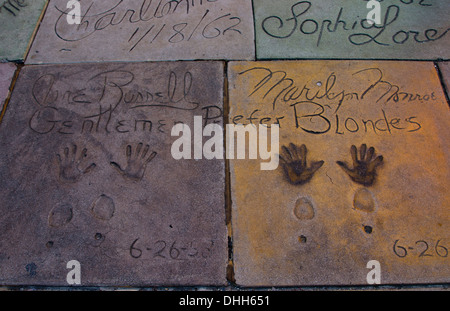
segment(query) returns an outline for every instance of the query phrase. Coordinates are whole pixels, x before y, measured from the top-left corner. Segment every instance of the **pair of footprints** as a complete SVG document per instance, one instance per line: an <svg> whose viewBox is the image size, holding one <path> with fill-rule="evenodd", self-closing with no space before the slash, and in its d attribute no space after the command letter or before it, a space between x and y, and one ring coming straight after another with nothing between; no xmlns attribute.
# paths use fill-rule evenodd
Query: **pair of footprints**
<svg viewBox="0 0 450 311"><path fill-rule="evenodd" d="M308 168L306 159L307 153L307 149L305 145L298 146L292 143L290 143L288 147L282 145L282 151L280 155L281 165L289 182L292 184L297 185L305 184L311 180L315 172L322 167L325 161L314 161ZM367 149L367 144L362 144L359 151L360 155L359 160L357 154L358 152L356 146L352 145L350 151L353 163L353 167L349 167L347 163L340 161L336 162L347 174L354 182L367 186L371 186L375 182L376 176L376 168L383 163L383 156L380 155L374 158L375 152L374 146Z"/></svg>
<svg viewBox="0 0 450 311"><path fill-rule="evenodd" d="M126 146L126 154L127 162L123 169L117 162L110 162L110 165L126 178L137 181L139 181L143 178L147 164L152 161L157 154L156 152L150 152L150 146L139 142L134 151L131 145ZM59 165L59 176L61 181L65 182L74 183L78 181L81 176L90 172L97 166L94 162L86 166L86 168L81 168L82 164L87 159L87 150L85 147L80 153L78 150L77 145L73 145L72 150L67 146L64 150L63 155L57 154Z"/></svg>

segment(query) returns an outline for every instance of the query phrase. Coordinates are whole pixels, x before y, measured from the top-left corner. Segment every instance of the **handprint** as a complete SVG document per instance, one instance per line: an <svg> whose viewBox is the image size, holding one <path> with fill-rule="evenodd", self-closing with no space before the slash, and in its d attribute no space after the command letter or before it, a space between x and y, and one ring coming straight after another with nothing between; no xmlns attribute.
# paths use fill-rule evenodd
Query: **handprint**
<svg viewBox="0 0 450 311"><path fill-rule="evenodd" d="M118 170L123 176L129 179L139 181L143 178L145 172L146 166L157 154L156 152L152 152L149 156L147 156L150 146L146 145L143 149L143 144L139 143L136 148L135 152L133 154L131 145L127 145L126 151L127 163L125 168L123 169L115 162L110 162L111 166Z"/></svg>
<svg viewBox="0 0 450 311"><path fill-rule="evenodd" d="M71 153L69 147L64 148L64 154L63 158L59 153L57 156L59 163L59 177L62 182L74 183L79 180L82 175L89 173L92 169L96 167L96 163L92 163L84 169L80 168L82 162L87 156L87 150L85 147L78 156L77 153L77 145L73 145L72 151Z"/></svg>
<svg viewBox="0 0 450 311"><path fill-rule="evenodd" d="M324 161L320 161L312 162L311 166L308 169L306 161L307 149L304 144L299 147L290 142L289 147L282 146L283 151L280 155L281 163L287 178L290 183L295 185L299 185L303 184L307 182L312 178L314 174L324 163Z"/></svg>
<svg viewBox="0 0 450 311"><path fill-rule="evenodd" d="M357 159L357 150L356 146L352 145L351 148L351 154L353 162L353 167L351 170L346 163L339 161L335 162L350 176L350 178L354 181L365 186L371 186L374 182L376 178L376 168L383 163L383 156L378 156L372 161L375 153L375 149L371 146L368 151L366 144L362 144L360 148L360 160Z"/></svg>

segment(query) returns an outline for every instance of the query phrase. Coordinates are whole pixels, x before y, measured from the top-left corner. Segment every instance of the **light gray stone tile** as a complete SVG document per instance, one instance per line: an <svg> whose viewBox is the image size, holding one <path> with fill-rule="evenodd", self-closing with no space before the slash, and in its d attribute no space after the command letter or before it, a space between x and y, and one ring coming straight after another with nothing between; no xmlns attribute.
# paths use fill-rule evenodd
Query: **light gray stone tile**
<svg viewBox="0 0 450 311"><path fill-rule="evenodd" d="M180 1L164 0L135 0L119 1L115 0L97 1L81 1L81 24L69 24L67 20L70 9L66 9L67 0L56 0L51 3L44 18L27 60L27 64L111 61L133 61L223 59L254 59L254 40L252 6L250 0L184 0Z"/></svg>

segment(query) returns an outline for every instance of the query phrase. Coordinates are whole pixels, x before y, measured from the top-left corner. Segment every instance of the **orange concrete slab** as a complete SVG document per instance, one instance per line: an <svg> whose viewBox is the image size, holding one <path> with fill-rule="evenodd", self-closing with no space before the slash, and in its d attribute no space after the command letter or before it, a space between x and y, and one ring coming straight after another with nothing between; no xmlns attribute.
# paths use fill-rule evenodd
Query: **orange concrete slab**
<svg viewBox="0 0 450 311"><path fill-rule="evenodd" d="M380 263L381 284L447 283L450 279L449 249L450 199L448 192L450 185L449 132L450 112L436 71L432 62L346 61L269 61L265 62L231 62L228 69L229 85L229 122L239 124L278 124L280 128L279 150L280 162L277 169L262 171L259 160L230 160L234 268L237 284L245 286L348 285L367 285L368 263L374 259Z"/></svg>

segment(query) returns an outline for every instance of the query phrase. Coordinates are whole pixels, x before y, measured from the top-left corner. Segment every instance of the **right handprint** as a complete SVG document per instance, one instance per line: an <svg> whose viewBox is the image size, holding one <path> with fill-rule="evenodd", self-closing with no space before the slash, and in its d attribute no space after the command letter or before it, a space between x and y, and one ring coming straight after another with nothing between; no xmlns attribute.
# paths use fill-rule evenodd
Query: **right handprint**
<svg viewBox="0 0 450 311"><path fill-rule="evenodd" d="M362 144L360 148L360 158L358 161L357 150L356 146L352 145L350 150L353 162L353 168L348 167L347 163L340 161L336 162L349 176L354 182L361 184L365 186L371 186L375 182L376 176L376 168L383 163L383 156L379 156L373 159L375 152L374 147L371 147L367 150L366 144Z"/></svg>
<svg viewBox="0 0 450 311"><path fill-rule="evenodd" d="M127 164L123 169L117 162L110 162L110 165L113 167L126 178L132 180L139 181L143 178L147 164L152 161L157 154L156 152L149 152L150 146L148 145L143 146L143 143L139 143L133 153L131 144L127 146L126 150Z"/></svg>

